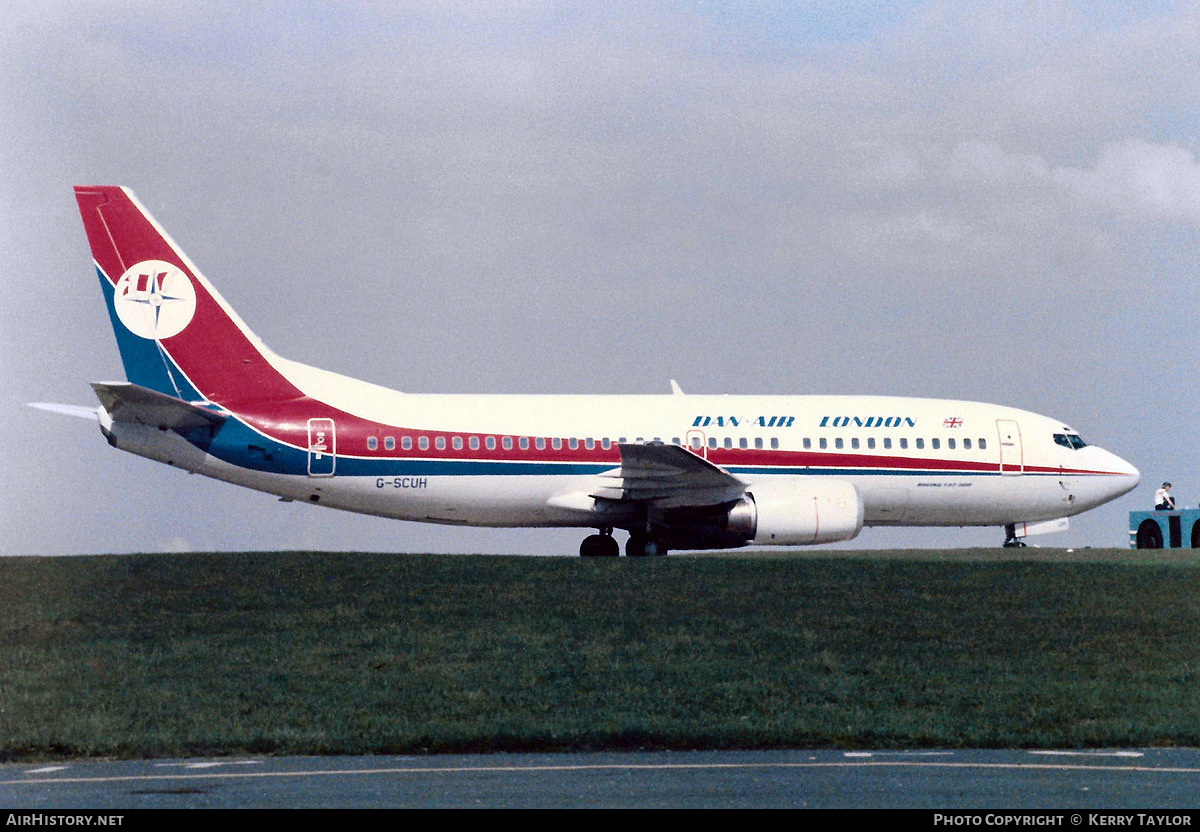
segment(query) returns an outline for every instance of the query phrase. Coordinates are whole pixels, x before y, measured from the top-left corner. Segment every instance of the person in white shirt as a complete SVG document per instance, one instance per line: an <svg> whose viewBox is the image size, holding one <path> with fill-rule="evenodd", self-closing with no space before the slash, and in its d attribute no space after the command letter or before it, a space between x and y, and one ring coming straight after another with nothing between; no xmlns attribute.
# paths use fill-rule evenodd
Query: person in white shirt
<svg viewBox="0 0 1200 832"><path fill-rule="evenodd" d="M1175 510L1175 499L1170 495L1170 490L1172 486L1170 482L1164 482L1161 488L1156 491L1154 500L1156 510Z"/></svg>

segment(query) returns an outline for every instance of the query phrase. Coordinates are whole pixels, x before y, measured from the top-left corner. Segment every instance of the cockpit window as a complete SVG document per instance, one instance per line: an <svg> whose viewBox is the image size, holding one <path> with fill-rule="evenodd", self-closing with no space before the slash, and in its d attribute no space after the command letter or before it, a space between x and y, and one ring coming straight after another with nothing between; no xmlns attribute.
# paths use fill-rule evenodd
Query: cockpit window
<svg viewBox="0 0 1200 832"><path fill-rule="evenodd" d="M1087 443L1077 434L1054 434L1053 436L1055 443L1074 450L1086 447Z"/></svg>

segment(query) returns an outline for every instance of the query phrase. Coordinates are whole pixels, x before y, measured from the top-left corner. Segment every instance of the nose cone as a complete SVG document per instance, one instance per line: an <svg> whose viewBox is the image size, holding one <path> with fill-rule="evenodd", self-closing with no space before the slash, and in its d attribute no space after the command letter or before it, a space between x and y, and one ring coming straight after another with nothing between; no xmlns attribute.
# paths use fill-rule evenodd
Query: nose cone
<svg viewBox="0 0 1200 832"><path fill-rule="evenodd" d="M1108 499L1113 499L1131 491L1140 483L1141 473L1130 463L1117 455L1107 451L1103 451L1106 463L1104 470L1109 472L1108 478L1111 489L1111 493Z"/></svg>
<svg viewBox="0 0 1200 832"><path fill-rule="evenodd" d="M1072 496L1075 513L1091 509L1109 502L1133 490L1140 483L1141 473L1130 463L1118 456L1097 446L1088 446L1076 452L1081 469L1090 473L1074 479L1071 486Z"/></svg>

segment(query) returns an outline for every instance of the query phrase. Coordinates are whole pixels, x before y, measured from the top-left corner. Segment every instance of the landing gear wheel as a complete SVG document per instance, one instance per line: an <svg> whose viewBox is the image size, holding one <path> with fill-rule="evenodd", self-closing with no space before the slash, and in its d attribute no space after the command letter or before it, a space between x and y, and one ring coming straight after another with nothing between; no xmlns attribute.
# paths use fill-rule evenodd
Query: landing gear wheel
<svg viewBox="0 0 1200 832"><path fill-rule="evenodd" d="M626 545L626 557L662 557L668 554L667 544L660 538L644 534L632 533Z"/></svg>
<svg viewBox="0 0 1200 832"><path fill-rule="evenodd" d="M1006 539L1003 543L1003 548L1025 548L1026 544L1017 538L1015 531L1015 524L1009 524L1005 526Z"/></svg>
<svg viewBox="0 0 1200 832"><path fill-rule="evenodd" d="M581 543L579 553L581 557L615 557L619 555L619 546L614 538L610 534L597 534L586 537Z"/></svg>

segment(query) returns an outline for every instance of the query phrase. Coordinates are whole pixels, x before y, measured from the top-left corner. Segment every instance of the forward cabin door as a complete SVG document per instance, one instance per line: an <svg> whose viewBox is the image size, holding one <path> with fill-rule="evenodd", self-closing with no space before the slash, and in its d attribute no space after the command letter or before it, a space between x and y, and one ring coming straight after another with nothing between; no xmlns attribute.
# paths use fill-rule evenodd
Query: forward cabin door
<svg viewBox="0 0 1200 832"><path fill-rule="evenodd" d="M1023 450L1019 425L1014 420L996 420L1000 445L1000 471L1002 475L1014 476L1023 474Z"/></svg>

